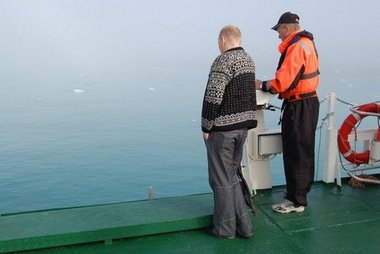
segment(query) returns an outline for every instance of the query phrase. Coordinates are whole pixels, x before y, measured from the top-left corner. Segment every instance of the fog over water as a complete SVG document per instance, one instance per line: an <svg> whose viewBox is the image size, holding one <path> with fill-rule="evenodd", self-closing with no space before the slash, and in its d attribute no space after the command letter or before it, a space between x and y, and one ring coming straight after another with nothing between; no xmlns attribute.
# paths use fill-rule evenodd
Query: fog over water
<svg viewBox="0 0 380 254"><path fill-rule="evenodd" d="M239 0L235 1L217 0L157 1L149 0L0 0L0 123L0 213L16 211L134 200L147 198L147 187L153 186L155 198L208 192L206 155L200 128L200 110L210 65L218 54L217 38L220 28L230 23L239 26L243 35L243 46L252 56L256 64L257 78L268 79L273 76L279 57L277 47L280 42L277 33L270 29L284 12L289 11L299 14L302 28L313 32L321 63L321 80L319 95L321 100L333 91L340 98L356 105L379 100L380 65L378 58L380 47L380 29L377 24L380 13L380 4L374 0L361 2L353 0L309 0L279 1ZM266 126L277 129L279 111L267 113ZM349 112L346 105L340 104L337 116L337 126ZM282 168L273 170L275 184L283 182ZM282 102L274 98L271 103L279 106Z"/></svg>

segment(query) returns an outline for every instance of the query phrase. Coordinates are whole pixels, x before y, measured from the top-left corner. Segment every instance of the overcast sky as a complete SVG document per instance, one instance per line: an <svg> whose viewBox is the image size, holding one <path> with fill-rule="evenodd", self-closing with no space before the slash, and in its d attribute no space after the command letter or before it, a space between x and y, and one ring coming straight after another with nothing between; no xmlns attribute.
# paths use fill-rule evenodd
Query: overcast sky
<svg viewBox="0 0 380 254"><path fill-rule="evenodd" d="M87 82L124 80L131 77L138 78L152 72L160 71L163 76L177 80L188 79L189 73L196 82L203 81L208 72L211 63L218 53L217 36L220 28L227 24L236 24L241 28L243 35L243 45L253 57L256 63L258 77L269 78L273 73L279 57L277 46L280 42L276 33L270 30L284 11L291 11L299 14L303 28L313 33L321 58L321 71L329 81L353 75L366 77L366 82L374 83L380 80L378 72L379 67L378 56L380 49L378 18L380 14L379 2L375 0L361 2L356 0L288 0L284 1L272 0L239 0L235 1L219 0L187 0L181 1L167 0L0 0L0 81L7 84L24 82L37 83L57 79L69 82Z"/></svg>

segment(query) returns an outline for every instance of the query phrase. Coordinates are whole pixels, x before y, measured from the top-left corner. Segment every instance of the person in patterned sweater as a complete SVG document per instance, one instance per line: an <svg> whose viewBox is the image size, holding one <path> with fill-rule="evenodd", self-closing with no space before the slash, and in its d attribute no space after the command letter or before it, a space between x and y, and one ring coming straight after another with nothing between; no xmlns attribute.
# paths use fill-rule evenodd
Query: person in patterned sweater
<svg viewBox="0 0 380 254"><path fill-rule="evenodd" d="M214 61L211 67L203 101L201 126L207 151L209 183L214 195L214 205L213 228L209 229L209 233L215 236L228 239L232 239L237 235L248 238L253 235L251 221L236 172L241 162L244 143L247 135L247 130L257 127L256 111L255 66L253 60L241 46L241 33L238 27L229 25L221 29L218 40L219 49L221 53Z"/></svg>

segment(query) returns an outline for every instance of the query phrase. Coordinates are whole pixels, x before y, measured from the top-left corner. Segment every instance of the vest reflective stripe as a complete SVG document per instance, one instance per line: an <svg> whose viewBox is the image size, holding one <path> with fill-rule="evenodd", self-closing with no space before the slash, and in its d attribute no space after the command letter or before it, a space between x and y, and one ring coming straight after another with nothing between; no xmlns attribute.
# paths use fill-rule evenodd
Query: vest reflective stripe
<svg viewBox="0 0 380 254"><path fill-rule="evenodd" d="M307 54L310 54L311 52L309 48L305 43L301 41L298 41L295 43L303 47Z"/></svg>

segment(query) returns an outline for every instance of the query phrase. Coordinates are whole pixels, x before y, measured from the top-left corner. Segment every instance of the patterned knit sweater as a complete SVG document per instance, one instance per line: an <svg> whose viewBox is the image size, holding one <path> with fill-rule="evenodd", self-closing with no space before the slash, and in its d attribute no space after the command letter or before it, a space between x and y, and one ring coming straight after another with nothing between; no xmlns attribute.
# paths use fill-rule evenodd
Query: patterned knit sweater
<svg viewBox="0 0 380 254"><path fill-rule="evenodd" d="M221 131L229 131L244 128L255 128L257 124L256 115L256 100L255 77L255 66L251 58L242 47L238 47L229 50L218 56L212 64L207 85L204 96L202 111L202 132Z"/></svg>

